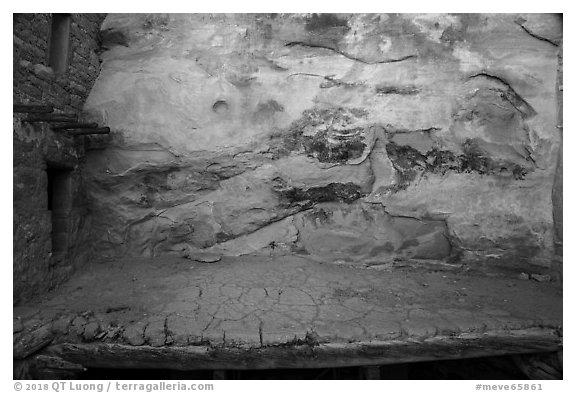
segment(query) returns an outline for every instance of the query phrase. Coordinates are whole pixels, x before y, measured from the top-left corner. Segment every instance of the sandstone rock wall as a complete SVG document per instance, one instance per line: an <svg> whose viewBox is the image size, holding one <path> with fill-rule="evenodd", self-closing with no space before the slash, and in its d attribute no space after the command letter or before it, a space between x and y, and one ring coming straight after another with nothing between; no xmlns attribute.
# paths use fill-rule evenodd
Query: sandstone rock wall
<svg viewBox="0 0 576 393"><path fill-rule="evenodd" d="M454 259L466 261L490 261L507 267L529 263L548 265L553 249L551 192L559 145L557 124L556 76L562 21L557 15L481 14L436 15L310 14L156 15L109 15L102 26L103 68L84 108L92 118L113 128L109 149L89 152L87 174L98 250L105 255L156 255L201 249L236 254L255 252L299 252L349 263L383 263L396 259Z"/></svg>

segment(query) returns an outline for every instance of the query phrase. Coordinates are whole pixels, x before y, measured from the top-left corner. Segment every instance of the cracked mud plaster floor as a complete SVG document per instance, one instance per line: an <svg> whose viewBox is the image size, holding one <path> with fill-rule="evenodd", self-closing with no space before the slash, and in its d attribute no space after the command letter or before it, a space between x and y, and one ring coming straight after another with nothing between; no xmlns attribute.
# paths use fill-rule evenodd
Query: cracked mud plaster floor
<svg viewBox="0 0 576 393"><path fill-rule="evenodd" d="M515 277L410 268L387 271L354 268L312 261L300 256L263 257L245 256L241 257L223 257L219 263L205 264L180 258L126 259L106 260L89 264L59 288L34 303L14 308L15 331L26 331L48 323L54 335L52 343L106 342L132 345L171 346L200 345L254 347L291 343L353 342L370 340L421 339L436 336L453 336L460 333L519 330L537 327L556 328L562 325L562 291L559 285L548 282L523 281Z"/></svg>

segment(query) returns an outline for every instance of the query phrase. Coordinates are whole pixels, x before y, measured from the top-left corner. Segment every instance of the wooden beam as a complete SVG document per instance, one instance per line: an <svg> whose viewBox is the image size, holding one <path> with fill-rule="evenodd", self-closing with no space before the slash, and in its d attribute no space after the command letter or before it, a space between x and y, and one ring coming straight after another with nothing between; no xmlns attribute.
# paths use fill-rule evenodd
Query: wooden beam
<svg viewBox="0 0 576 393"><path fill-rule="evenodd" d="M13 112L16 113L52 113L54 109L52 105L45 105L25 104L14 104L13 107Z"/></svg>
<svg viewBox="0 0 576 393"><path fill-rule="evenodd" d="M52 330L50 325L43 325L38 328L27 333L19 335L13 345L13 358L18 360L23 359L40 350L51 343L54 337Z"/></svg>
<svg viewBox="0 0 576 393"><path fill-rule="evenodd" d="M38 355L22 360L14 360L14 371L13 375L15 379L36 379L48 380L81 379L80 374L87 370L80 365L70 363L56 357L42 355Z"/></svg>
<svg viewBox="0 0 576 393"><path fill-rule="evenodd" d="M27 117L24 121L29 122L59 122L63 123L70 122L77 122L79 117L75 114L65 113L48 113L46 114L33 114Z"/></svg>
<svg viewBox="0 0 576 393"><path fill-rule="evenodd" d="M98 124L96 123L70 123L68 124L62 124L51 126L54 131L66 130L75 129L98 128Z"/></svg>
<svg viewBox="0 0 576 393"><path fill-rule="evenodd" d="M73 363L65 361L60 358L52 356L41 355L37 355L35 358L37 366L44 368L73 371L78 372L82 372L87 370L83 366Z"/></svg>
<svg viewBox="0 0 576 393"><path fill-rule="evenodd" d="M281 347L257 347L245 349L234 347L182 346L158 347L100 343L96 344L58 344L47 347L42 353L90 368L157 369L192 370L235 370L293 368L326 368L410 363L421 361L458 359L527 353L538 353L559 351L560 339L551 332L543 329L539 331L503 332L499 335L485 334L464 334L454 337L438 337L422 340L345 343L321 344L316 346L300 345Z"/></svg>
<svg viewBox="0 0 576 393"><path fill-rule="evenodd" d="M100 128L89 128L81 130L75 130L69 131L69 134L75 136L83 135L100 134L109 134L110 132L110 128L108 127L102 127Z"/></svg>

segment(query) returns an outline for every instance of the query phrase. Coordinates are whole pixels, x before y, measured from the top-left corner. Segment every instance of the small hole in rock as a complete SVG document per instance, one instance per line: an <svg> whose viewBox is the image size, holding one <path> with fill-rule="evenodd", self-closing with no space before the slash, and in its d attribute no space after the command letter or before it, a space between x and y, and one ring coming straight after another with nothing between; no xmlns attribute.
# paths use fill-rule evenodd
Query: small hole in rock
<svg viewBox="0 0 576 393"><path fill-rule="evenodd" d="M229 107L229 105L223 100L219 100L214 103L212 108L215 113L223 113L228 111Z"/></svg>

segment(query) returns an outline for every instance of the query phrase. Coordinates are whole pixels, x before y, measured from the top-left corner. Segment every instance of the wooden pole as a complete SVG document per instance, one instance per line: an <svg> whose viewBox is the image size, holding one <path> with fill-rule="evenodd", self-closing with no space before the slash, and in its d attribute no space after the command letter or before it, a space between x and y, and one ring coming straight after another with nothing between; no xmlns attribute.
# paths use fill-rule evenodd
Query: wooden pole
<svg viewBox="0 0 576 393"><path fill-rule="evenodd" d="M53 112L54 109L52 105L45 105L23 104L14 104L13 107L13 112L16 113L49 113Z"/></svg>
<svg viewBox="0 0 576 393"><path fill-rule="evenodd" d="M27 117L24 121L29 122L63 122L61 123L70 122L77 122L79 117L75 114L65 113L48 113L46 114L34 114Z"/></svg>
<svg viewBox="0 0 576 393"><path fill-rule="evenodd" d="M88 128L92 129L94 128L98 128L98 124L96 123L72 123L68 124L63 124L51 126L54 131L77 129L84 129Z"/></svg>
<svg viewBox="0 0 576 393"><path fill-rule="evenodd" d="M134 346L119 344L92 343L51 345L44 349L43 354L49 356L55 356L72 363L79 364L87 368L95 367L122 368L194 370L245 370L287 368L328 368L360 366L378 366L393 364L435 360L461 359L490 356L558 351L561 345L558 337L551 333L551 329L519 330L521 331L500 332L496 335L476 333L464 334L452 337L440 337L419 341L402 341L398 340L379 342L321 344L317 346L300 345L281 347L263 347L250 349L200 346L166 347Z"/></svg>
<svg viewBox="0 0 576 393"><path fill-rule="evenodd" d="M75 136L83 135L100 134L109 134L110 132L110 128L108 127L102 127L100 128L89 128L82 130L77 130L69 131L69 134Z"/></svg>

